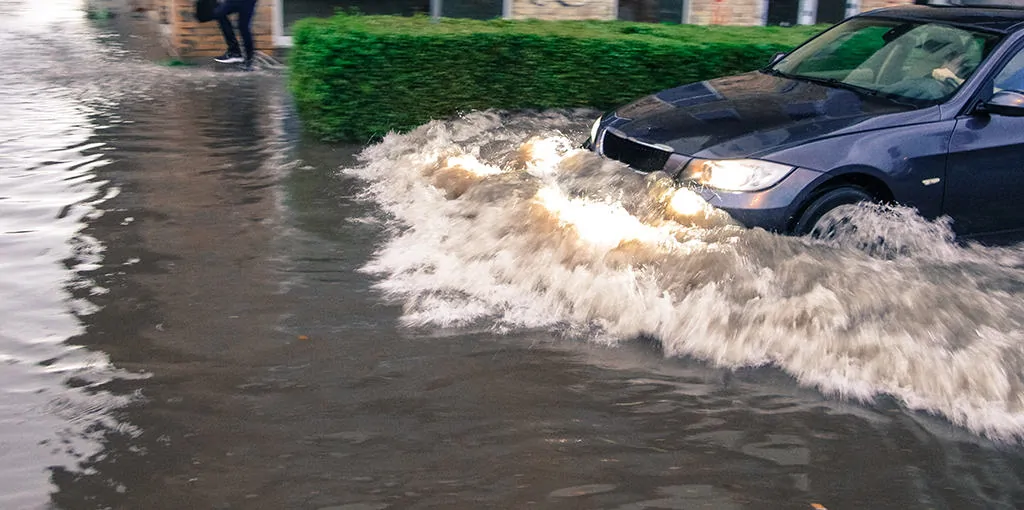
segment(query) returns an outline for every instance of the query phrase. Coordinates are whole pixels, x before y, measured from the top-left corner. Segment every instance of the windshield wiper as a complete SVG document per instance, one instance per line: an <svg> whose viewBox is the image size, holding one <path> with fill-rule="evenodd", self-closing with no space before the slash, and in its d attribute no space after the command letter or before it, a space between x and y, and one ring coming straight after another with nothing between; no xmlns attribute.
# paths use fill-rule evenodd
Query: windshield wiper
<svg viewBox="0 0 1024 510"><path fill-rule="evenodd" d="M794 78L794 76L778 70L773 68L765 68L760 70L761 72L774 76L786 78Z"/></svg>
<svg viewBox="0 0 1024 510"><path fill-rule="evenodd" d="M842 88L855 91L874 96L878 95L878 91L869 88L851 84L834 78L828 78L786 73L773 68L768 68L761 71L771 75L790 79L806 81L820 84L836 88Z"/></svg>
<svg viewBox="0 0 1024 510"><path fill-rule="evenodd" d="M828 78L803 75L791 74L776 70L776 69L769 68L761 70L767 74L795 80L811 82L835 88L840 88L853 91L867 96L883 98L894 103L919 109L920 105L910 101L902 100L901 96L866 87L853 84L834 78Z"/></svg>
<svg viewBox="0 0 1024 510"><path fill-rule="evenodd" d="M841 88L861 93L872 96L877 96L880 94L878 90L873 89L848 83L835 78L827 78L802 75L786 75L788 78L807 81L833 87L834 88Z"/></svg>

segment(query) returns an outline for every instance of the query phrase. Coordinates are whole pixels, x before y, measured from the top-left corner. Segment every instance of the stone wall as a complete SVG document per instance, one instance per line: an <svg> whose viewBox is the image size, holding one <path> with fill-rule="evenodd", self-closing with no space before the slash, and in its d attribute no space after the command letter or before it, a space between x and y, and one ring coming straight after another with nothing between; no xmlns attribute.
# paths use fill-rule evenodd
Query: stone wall
<svg viewBox="0 0 1024 510"><path fill-rule="evenodd" d="M172 16L171 23L170 46L171 51L184 58L194 57L215 56L224 52L226 48L218 23L214 21L199 24L194 17L194 0L160 0L169 6ZM256 50L272 54L274 48L272 34L272 16L274 4L273 0L257 1L257 11L253 19L252 28ZM228 17L234 21L235 15Z"/></svg>
<svg viewBox="0 0 1024 510"><path fill-rule="evenodd" d="M145 10L150 18L162 26L167 50L171 55L183 58L210 57L223 53L227 48L216 20L200 24L194 17L194 0L130 0L141 10ZM262 0L257 3L257 9L252 25L255 46L257 51L273 54L274 50L272 31L273 10L274 4L273 0ZM236 14L229 17L234 21Z"/></svg>
<svg viewBox="0 0 1024 510"><path fill-rule="evenodd" d="M152 20L161 24L169 52L173 55L184 58L207 57L218 55L226 49L217 22L199 23L195 21L193 0L127 0L133 11L145 11ZM610 20L616 18L618 0L512 0L511 15L512 19L595 19ZM703 25L762 25L767 2L763 0L689 0L689 23ZM256 49L272 55L275 51L272 31L274 0L259 0L253 26ZM883 7L912 3L912 0L858 0L861 12Z"/></svg>
<svg viewBox="0 0 1024 510"><path fill-rule="evenodd" d="M513 0L511 18L516 19L615 19L617 0ZM768 1L764 0L689 0L689 22L693 24L706 25L730 25L753 26L763 25ZM909 4L913 0L859 0L861 12L884 7Z"/></svg>
<svg viewBox="0 0 1024 510"><path fill-rule="evenodd" d="M535 19L558 20L583 19L596 19L609 20L615 18L615 0L513 0L512 7L512 19Z"/></svg>
<svg viewBox="0 0 1024 510"><path fill-rule="evenodd" d="M761 0L691 0L689 23L701 25L729 25L758 26L763 24L765 3Z"/></svg>

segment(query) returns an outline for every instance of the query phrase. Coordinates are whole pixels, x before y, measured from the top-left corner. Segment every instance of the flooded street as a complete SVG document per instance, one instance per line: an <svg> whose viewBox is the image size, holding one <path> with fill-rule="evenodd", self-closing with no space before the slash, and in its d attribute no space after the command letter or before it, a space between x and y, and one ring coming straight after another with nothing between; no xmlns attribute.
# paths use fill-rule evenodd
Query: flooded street
<svg viewBox="0 0 1024 510"><path fill-rule="evenodd" d="M596 112L480 113L428 125L369 147L323 145L302 135L279 69L242 73L213 68L161 66L132 20L89 21L81 1L57 0L42 8L21 0L0 1L0 244L0 508L7 509L685 509L1005 509L1024 505L1024 247L962 246L950 241L948 225L920 220L907 210L864 211L868 231L827 243L743 229L668 185L577 150Z"/></svg>

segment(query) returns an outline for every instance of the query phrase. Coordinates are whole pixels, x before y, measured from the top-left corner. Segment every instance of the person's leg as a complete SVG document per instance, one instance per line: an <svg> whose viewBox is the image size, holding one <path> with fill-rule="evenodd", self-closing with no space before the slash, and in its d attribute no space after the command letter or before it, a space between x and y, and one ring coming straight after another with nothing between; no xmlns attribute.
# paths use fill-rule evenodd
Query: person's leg
<svg viewBox="0 0 1024 510"><path fill-rule="evenodd" d="M253 18L256 4L256 0L236 0L238 7L238 29L243 42L245 51L244 55L246 63L251 63L254 53L254 46L251 28Z"/></svg>
<svg viewBox="0 0 1024 510"><path fill-rule="evenodd" d="M216 59L219 62L234 62L241 61L241 51L231 23L227 16L238 11L237 0L225 0L219 3L214 13L222 32L227 48L227 53L223 56Z"/></svg>

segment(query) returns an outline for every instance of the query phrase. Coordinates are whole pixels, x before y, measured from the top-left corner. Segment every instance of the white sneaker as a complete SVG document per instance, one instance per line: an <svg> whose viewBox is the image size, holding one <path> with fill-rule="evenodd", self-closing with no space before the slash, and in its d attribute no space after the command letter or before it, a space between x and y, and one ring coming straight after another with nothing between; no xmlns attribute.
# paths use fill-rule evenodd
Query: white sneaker
<svg viewBox="0 0 1024 510"><path fill-rule="evenodd" d="M215 61L219 63L239 63L244 61L243 57L237 53L233 53L229 51L220 56L214 58Z"/></svg>

